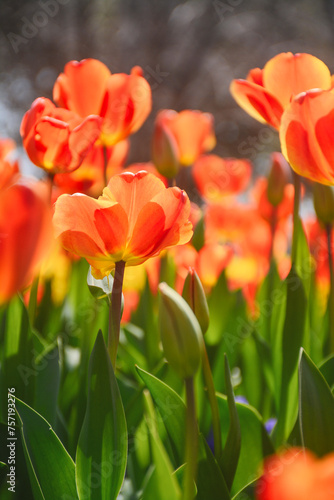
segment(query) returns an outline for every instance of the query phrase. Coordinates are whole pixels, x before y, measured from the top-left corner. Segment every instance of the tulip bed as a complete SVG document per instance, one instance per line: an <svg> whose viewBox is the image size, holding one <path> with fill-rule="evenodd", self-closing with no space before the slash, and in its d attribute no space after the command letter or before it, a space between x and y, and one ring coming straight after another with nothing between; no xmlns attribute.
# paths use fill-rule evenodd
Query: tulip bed
<svg viewBox="0 0 334 500"><path fill-rule="evenodd" d="M131 135L139 130L152 109L151 89L138 66L129 74L112 74L102 62L92 59L69 62L54 84L53 101L39 96L22 119L21 134L25 150L32 163L46 172L41 182L24 179L14 155L15 145L10 139L0 139L0 499L90 500L334 500L334 301L333 226L334 222L333 111L334 101L330 71L323 62L309 54L284 54L275 55L262 69L252 69L245 80L233 80L230 91L240 106L253 117L278 131L282 151L270 154L267 177L255 177L250 159L222 158L211 152L216 144L213 115L195 110L161 110L156 117L152 137L152 162L125 166ZM314 214L300 217L302 203L313 198Z"/></svg>

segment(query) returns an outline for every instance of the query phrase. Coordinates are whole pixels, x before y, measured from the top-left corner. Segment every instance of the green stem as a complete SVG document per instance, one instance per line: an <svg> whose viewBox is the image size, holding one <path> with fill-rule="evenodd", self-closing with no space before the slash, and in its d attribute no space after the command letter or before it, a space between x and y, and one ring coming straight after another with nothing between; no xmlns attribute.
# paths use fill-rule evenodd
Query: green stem
<svg viewBox="0 0 334 500"><path fill-rule="evenodd" d="M198 428L196 414L196 407L194 385L193 377L185 378L186 396L186 451L185 458L186 466L184 480L183 500L193 500L195 495L195 483L197 471L198 447Z"/></svg>
<svg viewBox="0 0 334 500"><path fill-rule="evenodd" d="M108 183L107 174L108 156L108 154L107 147L104 144L103 148L104 164L104 184L106 187Z"/></svg>
<svg viewBox="0 0 334 500"><path fill-rule="evenodd" d="M122 290L125 266L125 261L120 261L115 263L115 271L113 284L111 298L111 303L109 309L109 318L108 341L108 349L113 367L115 371L115 369L118 345L119 341L120 329L121 316L122 298Z"/></svg>
<svg viewBox="0 0 334 500"><path fill-rule="evenodd" d="M293 229L292 246L291 255L292 265L296 262L297 253L298 235L299 213L299 209L301 193L301 187L300 176L294 172L293 174L295 191L294 194L294 198L293 221Z"/></svg>
<svg viewBox="0 0 334 500"><path fill-rule="evenodd" d="M207 393L211 409L212 419L213 434L214 444L214 454L219 465L221 462L222 452L221 429L219 412L213 378L205 344L203 342L204 346L202 361L203 373L207 389Z"/></svg>
<svg viewBox="0 0 334 500"><path fill-rule="evenodd" d="M330 288L328 301L329 317L330 346L331 353L334 353L334 276L333 259L332 244L331 246L332 238L332 226L333 225L329 224L326 226L327 240L328 255L330 278Z"/></svg>
<svg viewBox="0 0 334 500"><path fill-rule="evenodd" d="M268 303L272 303L272 295L274 280L274 247L275 237L277 225L277 207L274 207L272 217L270 222L271 240L269 258L269 271L267 281L267 297ZM267 313L266 316L266 338L267 340L271 338L271 315Z"/></svg>
<svg viewBox="0 0 334 500"><path fill-rule="evenodd" d="M34 324L36 314L37 304L38 285L39 283L39 275L37 275L34 279L31 286L30 293L28 308L28 313L31 326L35 325Z"/></svg>

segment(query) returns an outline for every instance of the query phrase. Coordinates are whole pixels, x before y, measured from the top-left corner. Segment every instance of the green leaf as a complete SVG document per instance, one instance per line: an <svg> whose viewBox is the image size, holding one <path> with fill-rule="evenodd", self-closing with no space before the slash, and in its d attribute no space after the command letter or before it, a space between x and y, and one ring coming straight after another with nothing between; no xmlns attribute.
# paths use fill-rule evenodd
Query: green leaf
<svg viewBox="0 0 334 500"><path fill-rule="evenodd" d="M281 444L286 440L292 429L297 415L297 370L300 346L303 345L307 307L307 301L303 283L292 265L289 275L286 279L287 289L287 299L282 341L282 358L281 373L280 396L280 403L278 415L278 422L274 433L277 444Z"/></svg>
<svg viewBox="0 0 334 500"><path fill-rule="evenodd" d="M259 476L259 468L262 463L264 457L275 452L270 439L263 425L261 417L257 411L251 406L236 402L236 407L240 424L241 436L241 447L239 460L231 492L234 495ZM218 401L222 425L222 435L223 441L227 438L229 421L229 410L227 398L223 395L217 394Z"/></svg>
<svg viewBox="0 0 334 500"><path fill-rule="evenodd" d="M32 332L29 321L27 310L22 300L17 296L12 299L5 312L1 334L0 342L2 347L0 357L0 395L1 393L0 405L2 420L6 421L7 397L7 391L8 387L14 387L16 396L32 404L36 371L33 366L33 353Z"/></svg>
<svg viewBox="0 0 334 500"><path fill-rule="evenodd" d="M52 500L56 498L61 498L74 500L78 499L75 482L75 465L59 439L45 419L22 401L16 398L16 409L20 426L26 462L35 499L39 499Z"/></svg>
<svg viewBox="0 0 334 500"><path fill-rule="evenodd" d="M133 314L131 320L134 324L142 328L145 333L145 347L148 367L154 367L162 356L160 346L160 336L158 327L157 316L155 312L157 304L156 299L151 292L148 280L146 280L145 287L141 294L140 300L137 309Z"/></svg>
<svg viewBox="0 0 334 500"><path fill-rule="evenodd" d="M241 448L241 435L240 424L235 402L231 379L230 371L227 357L225 353L224 359L225 365L225 382L226 386L229 415L229 428L222 456L222 466L226 484L230 491L236 472Z"/></svg>
<svg viewBox="0 0 334 500"><path fill-rule="evenodd" d="M223 475L218 464L205 439L202 434L200 434L199 445L199 457L197 479L197 495L196 500L230 500L230 495Z"/></svg>
<svg viewBox="0 0 334 500"><path fill-rule="evenodd" d="M334 383L334 353L320 364L319 369L328 384L331 388L333 391Z"/></svg>
<svg viewBox="0 0 334 500"><path fill-rule="evenodd" d="M328 385L324 377L303 349L300 356L299 371L300 393L299 392L300 405L299 409L301 434L304 445L318 455L321 456L334 451L334 398Z"/></svg>
<svg viewBox="0 0 334 500"><path fill-rule="evenodd" d="M46 347L40 344L39 340L34 336L33 338L35 347L35 351L41 350L40 354L36 356L34 363L36 371L34 403L34 409L39 413L54 427L56 423L58 394L60 383L59 348L58 350L58 345L53 344Z"/></svg>
<svg viewBox="0 0 334 500"><path fill-rule="evenodd" d="M104 499L115 500L121 488L125 473L127 457L127 430L124 410L117 383L101 331L99 331L90 359L89 366L88 397L86 413L79 438L76 456L76 476L79 498L83 500Z"/></svg>
<svg viewBox="0 0 334 500"><path fill-rule="evenodd" d="M210 315L210 321L208 329L205 335L206 342L210 345L218 344L222 337L231 311L236 304L236 294L229 291L224 271L220 276L208 299L208 303Z"/></svg>
<svg viewBox="0 0 334 500"><path fill-rule="evenodd" d="M158 408L170 439L173 445L177 463L178 466L182 465L184 461L185 437L186 434L185 429L185 405L181 397L172 389L162 381L137 366L136 368L139 375L148 388Z"/></svg>
<svg viewBox="0 0 334 500"><path fill-rule="evenodd" d="M154 472L144 491L143 500L155 500L157 497L160 500L180 499L181 495L181 491L177 479L173 474L173 469L167 453L159 436L155 414L152 400L148 392L144 392L145 406L146 409L145 414L146 421L149 432L152 451L153 461L155 468ZM154 488L152 488L152 482L154 482Z"/></svg>
<svg viewBox="0 0 334 500"><path fill-rule="evenodd" d="M184 461L185 438L186 434L185 421L186 408L184 402L176 392L164 383L149 373L137 367L138 373L150 391L154 401L158 408L174 449L178 465L182 465ZM199 446L199 457L197 481L197 500L229 500L230 496L222 473L211 451L202 435L200 433Z"/></svg>

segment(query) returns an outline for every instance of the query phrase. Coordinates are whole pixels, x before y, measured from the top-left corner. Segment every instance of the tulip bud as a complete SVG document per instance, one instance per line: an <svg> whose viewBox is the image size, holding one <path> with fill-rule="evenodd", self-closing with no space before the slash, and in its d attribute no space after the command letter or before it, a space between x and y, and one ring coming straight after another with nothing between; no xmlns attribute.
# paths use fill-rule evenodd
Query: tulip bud
<svg viewBox="0 0 334 500"><path fill-rule="evenodd" d="M326 225L330 225L334 223L334 187L325 185L314 182L313 185L313 199L315 211L319 221Z"/></svg>
<svg viewBox="0 0 334 500"><path fill-rule="evenodd" d="M268 179L267 196L270 203L274 206L278 206L282 202L284 194L284 189L286 185L289 181L289 174L290 168L288 164L281 153L272 153L271 160L272 158L272 164L270 173Z"/></svg>
<svg viewBox="0 0 334 500"><path fill-rule="evenodd" d="M193 312L190 307L182 297L165 283L159 285L160 294L159 317L159 323L162 342L166 359L181 378L185 379L194 376L199 368L202 355L203 343L203 337L201 332L201 328Z"/></svg>
<svg viewBox="0 0 334 500"><path fill-rule="evenodd" d="M160 174L168 178L174 178L177 174L179 170L178 151L176 140L164 125L156 121L153 135L152 156L153 162Z"/></svg>
<svg viewBox="0 0 334 500"><path fill-rule="evenodd" d="M200 325L203 334L207 331L209 324L209 311L205 293L201 282L194 268L189 268L189 272L186 278L183 289L182 296L190 306L196 317Z"/></svg>

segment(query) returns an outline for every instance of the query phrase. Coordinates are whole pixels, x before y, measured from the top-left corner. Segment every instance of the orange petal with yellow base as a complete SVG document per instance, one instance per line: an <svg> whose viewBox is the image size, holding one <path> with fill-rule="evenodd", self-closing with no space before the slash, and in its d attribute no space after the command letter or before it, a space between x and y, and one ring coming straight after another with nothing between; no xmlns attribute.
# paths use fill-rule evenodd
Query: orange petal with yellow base
<svg viewBox="0 0 334 500"><path fill-rule="evenodd" d="M60 239L64 247L73 252L86 258L98 274L109 274L116 262L123 260L128 265L137 265L158 254L167 247L188 242L192 235L192 226L189 221L190 203L187 194L178 188L165 188L164 184L155 176L144 171L135 174L128 172L113 176L97 201L84 195L62 195L57 201L55 207L54 223L56 234Z"/></svg>

